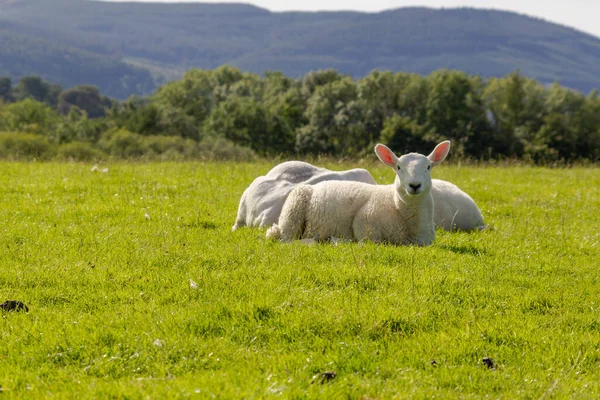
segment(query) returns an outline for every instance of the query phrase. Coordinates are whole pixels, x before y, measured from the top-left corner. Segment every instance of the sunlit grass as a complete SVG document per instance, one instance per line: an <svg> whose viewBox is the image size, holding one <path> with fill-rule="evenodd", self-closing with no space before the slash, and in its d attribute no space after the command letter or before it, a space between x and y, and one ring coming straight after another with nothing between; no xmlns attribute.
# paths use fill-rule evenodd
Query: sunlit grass
<svg viewBox="0 0 600 400"><path fill-rule="evenodd" d="M104 174L85 164L0 163L0 300L19 299L29 306L30 313L2 313L0 346L0 386L8 396L73 398L102 397L330 398L483 397L521 398L560 397L593 398L600 394L600 174L597 168L550 169L527 167L438 167L432 175L458 184L478 202L491 229L471 234L439 232L432 247L400 247L353 243L310 246L266 241L263 230L243 229L231 233L241 192L255 178L273 165L263 162L251 164L213 163L112 164ZM387 168L370 167L377 182L388 183L393 179ZM324 383L319 373L334 371L337 377ZM498 368L488 369L481 358L490 357ZM340 170L353 165L327 165Z"/></svg>

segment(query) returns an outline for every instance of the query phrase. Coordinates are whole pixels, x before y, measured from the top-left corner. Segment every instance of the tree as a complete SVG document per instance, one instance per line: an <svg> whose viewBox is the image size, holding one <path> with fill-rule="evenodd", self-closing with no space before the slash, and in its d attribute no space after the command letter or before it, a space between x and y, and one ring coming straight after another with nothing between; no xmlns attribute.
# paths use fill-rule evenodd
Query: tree
<svg viewBox="0 0 600 400"><path fill-rule="evenodd" d="M426 123L427 131L437 133L431 145L440 140L451 139L454 147L453 153L464 155L466 151L475 154L481 154L485 146L483 139L486 135L489 129L480 90L481 85L478 79L468 77L466 73L457 71L441 70L433 73L427 77L429 92L426 105Z"/></svg>
<svg viewBox="0 0 600 400"><path fill-rule="evenodd" d="M381 132L384 126L384 121L391 115L399 113L398 102L399 91L400 87L396 84L394 74L388 71L383 72L377 71L373 71L367 76L357 81L358 98L361 104L363 112L362 118L363 118L365 133L365 142L369 144L374 144Z"/></svg>
<svg viewBox="0 0 600 400"><path fill-rule="evenodd" d="M160 124L167 135L180 135L198 140L205 135L201 129L205 121L217 105L228 97L232 85L241 80L244 76L240 71L234 68L223 66L214 71L193 69L188 71L181 80L167 84L159 89L153 98L159 112Z"/></svg>
<svg viewBox="0 0 600 400"><path fill-rule="evenodd" d="M352 154L364 149L360 146L368 141L363 119L364 111L361 104L357 102L357 90L356 85L352 79L347 77L341 80L336 80L318 87L309 99L305 113L305 117L308 121L308 126L299 130L296 145L296 150L303 153L312 152L322 152L336 154Z"/></svg>
<svg viewBox="0 0 600 400"><path fill-rule="evenodd" d="M306 108L306 102L301 94L300 90L297 86L293 86L283 93L272 94L264 99L267 108L271 114L279 116L285 123L289 127L290 131L295 132L307 123L307 121L304 115L304 111Z"/></svg>
<svg viewBox="0 0 600 400"><path fill-rule="evenodd" d="M391 148L396 152L400 154L405 154L414 151L421 151L426 148L431 148L431 143L435 143L436 134L428 131L426 127L417 123L417 122L409 117L404 117L397 115L392 115L385 120L383 129L380 138L381 142Z"/></svg>
<svg viewBox="0 0 600 400"><path fill-rule="evenodd" d="M8 105L0 109L0 131L19 132L25 132L38 134L47 136L49 140L56 143L60 143L60 136L57 129L61 121L61 117L51 108L47 105L32 99L25 99L25 100Z"/></svg>
<svg viewBox="0 0 600 400"><path fill-rule="evenodd" d="M333 69L327 69L323 70L314 71L310 72L303 77L301 81L301 91L306 100L307 99L310 98L317 89L322 86L347 78L347 75L344 75Z"/></svg>
<svg viewBox="0 0 600 400"><path fill-rule="evenodd" d="M416 74L398 73L394 75L394 83L398 91L398 101L397 108L399 116L409 117L419 124L424 124L426 120L427 106L429 91L429 81L425 78Z"/></svg>
<svg viewBox="0 0 600 400"><path fill-rule="evenodd" d="M213 94L214 84L211 71L191 69L187 72L182 79L165 85L159 88L152 100L156 105L162 125L169 128L165 134L170 135L178 135L198 139L204 134L198 129L210 114L213 106Z"/></svg>
<svg viewBox="0 0 600 400"><path fill-rule="evenodd" d="M92 119L88 118L86 112L73 107L66 116L63 117L61 122L57 124L56 133L59 143L67 143L73 141L95 143L99 140L103 132L108 129L107 120L98 118Z"/></svg>
<svg viewBox="0 0 600 400"><path fill-rule="evenodd" d="M160 123L162 123L157 105L148 98L142 98L133 96L121 103L114 103L112 107L107 111L107 119L117 128L123 128L128 131L144 135L162 134L163 130ZM181 131L179 134L182 136Z"/></svg>
<svg viewBox="0 0 600 400"><path fill-rule="evenodd" d="M250 148L263 155L292 151L293 145L293 135L281 117L271 114L259 103L248 97L231 96L223 102L211 113L205 124L205 131L208 135L223 137L236 143Z"/></svg>
<svg viewBox="0 0 600 400"><path fill-rule="evenodd" d="M12 84L12 80L9 78L0 78L0 100L4 101L5 102L13 102L14 100Z"/></svg>
<svg viewBox="0 0 600 400"><path fill-rule="evenodd" d="M57 111L63 114L68 114L73 107L86 112L89 118L95 118L104 117L106 114L106 108L110 107L111 103L109 99L101 95L97 87L88 85L80 85L64 91L60 93L58 100Z"/></svg>
<svg viewBox="0 0 600 400"><path fill-rule="evenodd" d="M493 78L489 80L483 94L488 111L492 133L488 139L497 154L519 158L523 156L526 145L532 141L541 127L544 110L543 106L545 93L543 87L538 83L530 79L523 78L518 71L503 78Z"/></svg>
<svg viewBox="0 0 600 400"><path fill-rule="evenodd" d="M14 91L16 100L21 100L29 98L45 103L54 108L56 107L59 95L62 90L61 86L44 81L39 76L27 76L20 79Z"/></svg>
<svg viewBox="0 0 600 400"><path fill-rule="evenodd" d="M596 162L600 160L600 97L597 91L593 91L587 96L581 111L580 124L580 135L577 144L577 153L579 157L584 157Z"/></svg>

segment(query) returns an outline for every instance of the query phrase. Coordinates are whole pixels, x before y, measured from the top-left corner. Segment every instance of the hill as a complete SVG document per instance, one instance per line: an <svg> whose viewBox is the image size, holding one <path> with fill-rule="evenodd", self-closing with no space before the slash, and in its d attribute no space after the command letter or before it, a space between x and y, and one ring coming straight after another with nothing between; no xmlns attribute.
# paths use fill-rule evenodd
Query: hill
<svg viewBox="0 0 600 400"><path fill-rule="evenodd" d="M586 92L600 87L600 39L570 28L514 13L488 10L405 8L378 13L336 12L296 12L274 13L254 6L239 4L206 4L114 3L84 0L0 0L0 75L17 77L33 73L68 87L80 83L96 84L105 94L115 97L150 93L162 80L175 78L190 67L211 68L226 64L257 73L275 69L293 77L318 68L333 68L358 78L374 69L397 70L426 74L439 68L452 68L487 77L504 75L519 68L524 75L546 83L557 81L565 86Z"/></svg>
<svg viewBox="0 0 600 400"><path fill-rule="evenodd" d="M46 80L59 83L63 86L69 87L81 84L92 84L99 87L110 96L119 98L126 97L133 93L146 93L151 91L155 88L157 81L147 69L135 67L116 58L82 50L76 47L63 44L54 40L36 36L15 34L13 30L6 29L6 24L0 23L0 77L10 77L16 80L23 76L34 75L40 75Z"/></svg>

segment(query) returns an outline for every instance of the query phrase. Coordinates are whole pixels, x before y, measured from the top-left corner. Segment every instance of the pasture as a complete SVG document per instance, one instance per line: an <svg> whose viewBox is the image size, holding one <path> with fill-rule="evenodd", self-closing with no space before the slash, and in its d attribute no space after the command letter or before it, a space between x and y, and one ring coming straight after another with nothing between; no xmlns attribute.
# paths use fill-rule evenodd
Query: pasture
<svg viewBox="0 0 600 400"><path fill-rule="evenodd" d="M438 230L435 244L425 248L352 243L316 245L282 244L265 240L264 230L245 228L231 233L241 194L256 176L266 173L273 163L119 163L106 165L108 172L93 171L88 163L0 163L0 300L23 300L30 312L2 312L0 324L0 395L12 398L324 398L380 399L397 398L598 398L600 394L600 173L598 168L549 169L520 166L470 167L448 164L434 169L432 176L456 183L477 201L491 230L473 233L450 233ZM365 165L379 183L391 183L393 173L376 163ZM331 169L351 168L355 164L324 164ZM484 356L493 359L493 366L482 362Z"/></svg>

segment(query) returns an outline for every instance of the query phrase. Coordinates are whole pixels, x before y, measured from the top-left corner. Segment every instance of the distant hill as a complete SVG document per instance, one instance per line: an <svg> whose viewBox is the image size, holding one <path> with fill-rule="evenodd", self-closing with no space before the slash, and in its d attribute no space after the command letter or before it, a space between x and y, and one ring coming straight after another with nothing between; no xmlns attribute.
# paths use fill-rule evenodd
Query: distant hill
<svg viewBox="0 0 600 400"><path fill-rule="evenodd" d="M157 81L150 72L143 68L136 68L114 57L109 57L82 50L76 47L63 44L54 40L36 36L15 34L13 30L6 30L0 20L0 77L10 77L16 80L23 76L32 75L38 75L51 82L59 83L65 87L69 87L80 84L92 84L102 88L103 92L117 98L126 97L133 93L146 93L155 89Z"/></svg>
<svg viewBox="0 0 600 400"><path fill-rule="evenodd" d="M585 92L600 88L600 39L573 29L514 13L488 10L405 8L378 13L334 12L303 13L299 12L274 13L253 6L240 4L146 3L114 3L84 0L0 0L0 75L17 79L22 75L36 74L67 87L82 83L98 85L104 94L119 98L134 94L148 94L165 80L177 78L188 68L215 68L225 63L247 71L259 73L269 70L281 71L290 76L299 76L316 69L333 68L356 77L364 76L374 69L413 72L423 74L442 68L458 69L485 77L501 76L518 69L525 75L546 83L557 81L563 85Z"/></svg>

